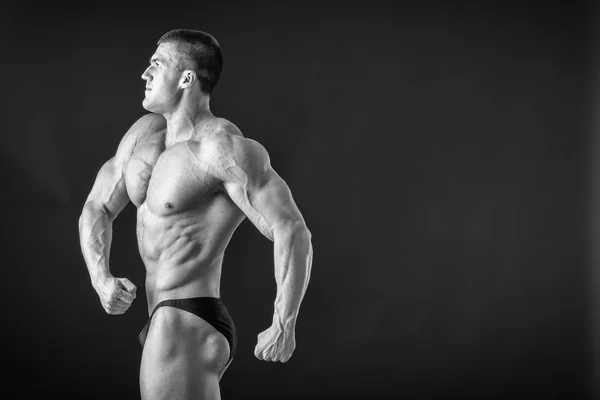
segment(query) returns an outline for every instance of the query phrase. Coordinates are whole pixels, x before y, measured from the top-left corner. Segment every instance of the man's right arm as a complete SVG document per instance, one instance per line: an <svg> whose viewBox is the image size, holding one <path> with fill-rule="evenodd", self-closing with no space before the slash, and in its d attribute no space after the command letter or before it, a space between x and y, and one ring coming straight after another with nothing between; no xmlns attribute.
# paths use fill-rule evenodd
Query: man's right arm
<svg viewBox="0 0 600 400"><path fill-rule="evenodd" d="M156 117L150 114L143 117L133 124L121 141L114 157L107 161L98 172L95 182L84 205L79 221L79 233L82 253L90 275L92 285L99 295L103 308L110 314L121 314L125 312L135 297L135 285L125 278L114 278L110 272L109 263L110 248L112 240L112 222L128 203L129 199L126 189L123 171L135 148L138 138L149 126Z"/></svg>

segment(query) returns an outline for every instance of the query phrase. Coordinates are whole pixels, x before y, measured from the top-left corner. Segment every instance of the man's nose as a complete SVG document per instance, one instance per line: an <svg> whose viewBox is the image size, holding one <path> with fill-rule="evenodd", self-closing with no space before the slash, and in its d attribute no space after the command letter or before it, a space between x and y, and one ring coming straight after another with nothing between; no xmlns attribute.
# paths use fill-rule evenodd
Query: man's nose
<svg viewBox="0 0 600 400"><path fill-rule="evenodd" d="M148 71L149 69L148 67L143 73L141 76L142 79L145 80L149 81L151 80L151 76Z"/></svg>

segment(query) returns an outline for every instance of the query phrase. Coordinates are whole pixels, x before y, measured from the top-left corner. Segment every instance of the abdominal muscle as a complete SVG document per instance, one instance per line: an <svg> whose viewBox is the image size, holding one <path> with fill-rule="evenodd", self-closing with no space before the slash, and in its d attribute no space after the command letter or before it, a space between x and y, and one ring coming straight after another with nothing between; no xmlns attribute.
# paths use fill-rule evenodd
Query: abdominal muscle
<svg viewBox="0 0 600 400"><path fill-rule="evenodd" d="M139 251L146 268L146 290L149 314L161 300L194 297L220 297L220 279L224 251L233 233L244 217L239 211L229 210L224 211L216 202L200 209L168 215L158 215L150 210L145 201L137 210L137 234ZM218 220L213 220L212 216L218 216Z"/></svg>

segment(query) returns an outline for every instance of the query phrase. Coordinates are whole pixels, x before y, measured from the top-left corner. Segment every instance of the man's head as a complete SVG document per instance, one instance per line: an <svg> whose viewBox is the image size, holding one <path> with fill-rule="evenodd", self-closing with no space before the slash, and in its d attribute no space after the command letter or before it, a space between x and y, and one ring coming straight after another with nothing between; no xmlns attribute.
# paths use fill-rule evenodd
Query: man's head
<svg viewBox="0 0 600 400"><path fill-rule="evenodd" d="M214 88L218 83L223 67L223 60L219 44L214 37L207 33L195 30L177 29L166 33L158 40L157 45L164 43L172 43L176 46L181 56L185 68L193 70L196 74L201 84L201 88L206 94L211 95Z"/></svg>
<svg viewBox="0 0 600 400"><path fill-rule="evenodd" d="M223 62L219 44L214 37L207 33L195 30L177 29L166 33L157 42L158 47L150 61L150 65L142 75L142 79L147 81L146 87L150 89L146 91L146 97L144 101L144 107L150 111L159 112L158 110L151 110L147 107L158 106L158 102L166 102L176 101L181 95L180 89L197 86L204 95L210 96L219 80L223 66Z"/></svg>

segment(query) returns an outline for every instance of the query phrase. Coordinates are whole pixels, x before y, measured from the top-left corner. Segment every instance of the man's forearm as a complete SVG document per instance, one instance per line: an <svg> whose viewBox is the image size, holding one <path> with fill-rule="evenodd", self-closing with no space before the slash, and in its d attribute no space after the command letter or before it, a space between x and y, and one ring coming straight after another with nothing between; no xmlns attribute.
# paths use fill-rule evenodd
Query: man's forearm
<svg viewBox="0 0 600 400"><path fill-rule="evenodd" d="M101 206L95 206L91 203L87 203L84 207L79 220L79 227L81 250L88 269L93 286L96 288L97 283L110 275L109 267L108 263L109 259L110 247L112 239L112 222L109 218L107 213L103 210Z"/></svg>
<svg viewBox="0 0 600 400"><path fill-rule="evenodd" d="M304 223L297 222L278 229L274 235L274 249L275 277L277 285L277 293L275 303L275 309L273 322L283 327L294 327L301 303L307 288L310 276L312 261L312 252L311 235Z"/></svg>

